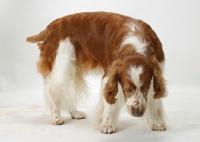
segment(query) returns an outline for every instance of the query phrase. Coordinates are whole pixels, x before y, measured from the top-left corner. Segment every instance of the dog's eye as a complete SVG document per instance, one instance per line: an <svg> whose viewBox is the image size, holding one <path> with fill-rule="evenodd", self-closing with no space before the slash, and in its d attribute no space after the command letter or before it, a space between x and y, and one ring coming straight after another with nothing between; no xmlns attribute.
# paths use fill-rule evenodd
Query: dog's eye
<svg viewBox="0 0 200 142"><path fill-rule="evenodd" d="M143 91L145 94L148 90L149 89L143 89Z"/></svg>
<svg viewBox="0 0 200 142"><path fill-rule="evenodd" d="M133 91L132 89L128 88L126 88L126 91L130 93Z"/></svg>

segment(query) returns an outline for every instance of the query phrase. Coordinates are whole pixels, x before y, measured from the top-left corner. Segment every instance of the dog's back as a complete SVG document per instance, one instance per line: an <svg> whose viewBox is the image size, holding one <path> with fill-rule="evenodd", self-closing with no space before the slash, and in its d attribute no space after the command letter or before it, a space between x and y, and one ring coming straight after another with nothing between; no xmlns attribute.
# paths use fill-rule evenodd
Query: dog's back
<svg viewBox="0 0 200 142"><path fill-rule="evenodd" d="M111 64L118 57L118 53L115 51L118 51L123 40L124 39L120 37L124 37L127 33L127 28L124 24L130 21L135 20L129 17L113 13L99 12L86 13L80 13L72 15L67 16L57 19L48 25L47 28L38 34L27 38L27 41L33 43L42 42L38 44L38 45L43 56L47 53L48 58L52 58L51 62L55 56L51 55L53 53L57 50L59 42L69 36L71 42L75 47L77 61L77 65L82 66L80 65L85 65L83 68L87 70L100 66L106 70L107 66ZM49 63L50 70L52 67L51 63Z"/></svg>
<svg viewBox="0 0 200 142"><path fill-rule="evenodd" d="M44 30L37 35L26 38L28 42L43 42L38 45L40 49L43 54L47 54L48 58L52 58L51 61L53 61L54 55L58 47L59 42L63 40L67 37L70 37L70 42L74 45L76 54L77 61L77 65L82 66L87 70L89 70L100 66L106 71L108 66L112 64L112 62L121 57L129 53L119 52L123 41L125 37L129 34L131 34L130 31L129 23L133 23L137 25L137 29L132 30L139 30L135 33L140 35L144 34L144 37L140 38L146 38L145 31L145 25L148 29L147 31L153 32L150 34L155 34L152 29L147 24L140 20L133 19L133 18L114 13L100 12L85 12L66 16L55 20ZM158 60L164 60L164 56L160 42L156 35L152 35L156 39L158 39L158 43L160 47L155 49L148 49L149 55L155 54L156 50L159 52ZM49 68L52 69L52 64L49 62ZM134 52L132 51L126 51L129 52Z"/></svg>

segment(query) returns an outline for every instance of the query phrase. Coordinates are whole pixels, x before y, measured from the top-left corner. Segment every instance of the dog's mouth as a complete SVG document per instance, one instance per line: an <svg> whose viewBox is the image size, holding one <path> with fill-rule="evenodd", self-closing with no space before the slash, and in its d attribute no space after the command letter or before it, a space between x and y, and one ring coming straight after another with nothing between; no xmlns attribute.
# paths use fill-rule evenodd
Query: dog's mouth
<svg viewBox="0 0 200 142"><path fill-rule="evenodd" d="M133 114L134 117L142 117L144 113L143 111L134 111Z"/></svg>
<svg viewBox="0 0 200 142"><path fill-rule="evenodd" d="M144 107L135 107L127 105L126 108L128 112L131 116L138 117L142 117L145 111Z"/></svg>

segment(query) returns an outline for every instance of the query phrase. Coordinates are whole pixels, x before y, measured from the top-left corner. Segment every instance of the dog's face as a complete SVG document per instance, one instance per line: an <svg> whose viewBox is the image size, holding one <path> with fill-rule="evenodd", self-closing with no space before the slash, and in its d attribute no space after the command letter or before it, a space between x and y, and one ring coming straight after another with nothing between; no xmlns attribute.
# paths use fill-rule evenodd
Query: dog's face
<svg viewBox="0 0 200 142"><path fill-rule="evenodd" d="M160 68L156 65L150 60L145 57L141 56L133 56L135 57L130 57L123 60L118 63L114 66L112 71L107 82L105 90L105 97L108 103L113 104L116 102L115 96L118 90L117 89L118 85L117 87L118 82L120 83L123 91L126 105L126 108L129 114L136 117L141 117L144 113L146 109L148 91L149 91L152 78L154 79L154 98L158 98L163 97L162 95L164 90L163 89L164 84L164 80L161 75L157 73Z"/></svg>
<svg viewBox="0 0 200 142"><path fill-rule="evenodd" d="M128 69L123 70L121 75L120 76L120 80L124 95L126 104L126 108L129 114L133 116L138 117L142 116L146 109L147 97L148 91L150 87L151 80L153 76L153 68L152 66L142 65L138 65L138 66L133 64L126 68Z"/></svg>

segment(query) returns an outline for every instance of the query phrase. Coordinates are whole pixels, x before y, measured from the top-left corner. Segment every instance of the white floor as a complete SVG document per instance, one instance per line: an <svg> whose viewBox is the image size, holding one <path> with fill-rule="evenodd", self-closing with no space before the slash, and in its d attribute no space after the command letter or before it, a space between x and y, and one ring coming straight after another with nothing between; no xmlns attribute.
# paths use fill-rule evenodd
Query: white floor
<svg viewBox="0 0 200 142"><path fill-rule="evenodd" d="M200 94L192 94L169 93L168 97L164 101L164 105L168 119L168 130L163 132L159 132L151 131L150 128L143 124L139 119L129 116L126 111L122 111L119 121L119 125L116 133L108 135L100 133L98 128L92 127L91 122L91 118L94 107L98 100L97 95L90 95L90 97L86 104L81 106L81 110L87 113L88 115L87 119L81 120L72 120L68 114L64 115L66 121L64 125L59 125L59 126L51 124L50 120L49 113L45 108L43 101L43 96L38 94L32 95L0 95L0 142L5 142L9 141L16 142L51 142L55 141L64 142L134 142L147 142L145 141L152 142L200 142Z"/></svg>

